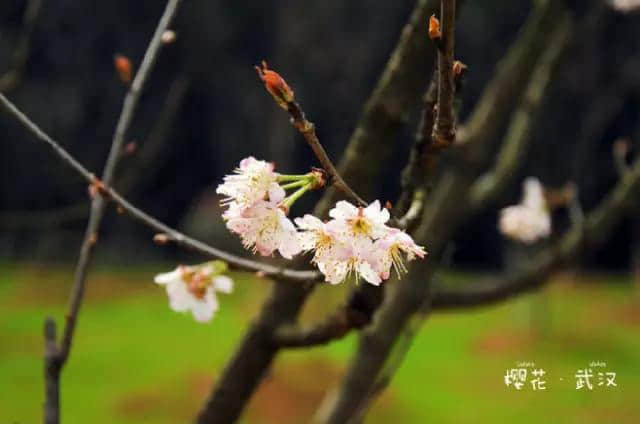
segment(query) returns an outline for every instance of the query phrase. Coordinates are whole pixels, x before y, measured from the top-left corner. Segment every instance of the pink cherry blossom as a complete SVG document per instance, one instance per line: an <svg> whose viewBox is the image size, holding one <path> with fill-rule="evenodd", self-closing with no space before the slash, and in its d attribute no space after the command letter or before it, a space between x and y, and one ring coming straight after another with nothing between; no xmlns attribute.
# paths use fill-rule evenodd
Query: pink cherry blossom
<svg viewBox="0 0 640 424"><path fill-rule="evenodd" d="M329 214L334 220L331 224L336 231L344 233L345 236L377 238L384 236L388 227L384 224L389 220L390 216L389 211L379 205L380 203L377 199L365 208L359 208L346 201L339 201Z"/></svg>
<svg viewBox="0 0 640 424"><path fill-rule="evenodd" d="M382 281L378 272L374 269L372 264L373 248L373 243L370 238L354 237L349 245L345 246L345 249L341 250L339 255L332 260L318 263L319 270L325 275L325 279L332 284L336 284L353 279L356 283L361 278L370 283L378 286Z"/></svg>
<svg viewBox="0 0 640 424"><path fill-rule="evenodd" d="M347 257L347 245L337 237L330 227L315 216L307 214L304 217L295 219L295 223L301 231L298 233L298 237L302 251L314 251L312 262L316 264L321 272L326 275L333 269L340 266L340 262L344 261ZM341 280L326 280L334 284L341 282Z"/></svg>
<svg viewBox="0 0 640 424"><path fill-rule="evenodd" d="M244 247L265 256L271 255L277 249L283 257L289 259L301 251L296 229L279 205L285 195L284 189L276 185L269 190L269 200L258 200L248 207L244 207L233 201L223 216L229 229L241 237Z"/></svg>
<svg viewBox="0 0 640 424"><path fill-rule="evenodd" d="M218 186L216 192L227 196L223 201L224 204L228 204L234 201L243 207L248 207L258 200L263 200L267 194L277 183L278 173L274 172L274 164L265 161L257 160L253 157L247 157L241 161L239 167L234 170L235 174L224 176L224 183Z"/></svg>
<svg viewBox="0 0 640 424"><path fill-rule="evenodd" d="M154 281L158 284L165 286L169 299L170 308L178 312L190 311L197 322L209 322L219 308L216 292L231 293L233 289L233 281L228 277L219 274L218 263L199 266L179 266L173 271L156 275Z"/></svg>
<svg viewBox="0 0 640 424"><path fill-rule="evenodd" d="M373 250L374 268L380 275L383 280L389 279L391 268L393 267L399 277L408 271L404 262L403 253L407 261L411 261L416 257L423 258L426 253L423 247L417 245L411 237L403 231L396 229L390 229L386 235L375 242Z"/></svg>

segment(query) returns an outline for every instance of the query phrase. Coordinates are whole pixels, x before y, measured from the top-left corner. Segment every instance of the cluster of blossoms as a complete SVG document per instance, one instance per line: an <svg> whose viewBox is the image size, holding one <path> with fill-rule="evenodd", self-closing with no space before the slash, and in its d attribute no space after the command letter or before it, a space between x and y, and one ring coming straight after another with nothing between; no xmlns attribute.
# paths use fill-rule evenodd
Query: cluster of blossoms
<svg viewBox="0 0 640 424"><path fill-rule="evenodd" d="M386 223L390 217L389 213L377 200L365 208L359 208L346 201L340 201L329 213L331 220L324 222L309 214L295 220L296 224L300 230L299 239L303 249L314 253L312 261L325 276L326 281L332 284L338 284L351 276L357 281L361 277L371 284L377 285L389 278L392 266L399 276L405 271L404 258L411 261L416 257L424 258L425 250L416 244L410 236L401 230L387 226Z"/></svg>
<svg viewBox="0 0 640 424"><path fill-rule="evenodd" d="M405 270L403 259L411 260L425 255L424 249L416 244L405 232L385 225L391 215L376 201L365 208L359 208L346 201L339 201L329 214L332 220L325 222L309 214L295 220L295 225L286 215L295 201L307 191L323 185L322 173L316 171L303 175L282 175L275 172L273 164L250 157L243 160L233 175L225 176L223 184L217 187L217 192L225 196L222 203L226 208L223 217L229 230L239 235L245 248L264 256L272 255L276 250L285 258L290 259L295 255L304 251L313 253L312 261L325 276L326 281L336 285L351 276L357 280L361 277L376 286L389 277L392 266L399 274ZM298 188L292 195L286 196L286 189Z"/></svg>
<svg viewBox="0 0 640 424"><path fill-rule="evenodd" d="M425 256L425 250L416 244L410 236L403 231L386 225L391 215L377 200L365 208L357 207L346 201L340 201L329 213L331 220L324 222L312 215L305 215L292 221L287 215L294 202L307 192L324 185L324 173L316 169L305 175L285 175L274 172L274 164L248 157L242 160L233 174L225 176L223 183L217 187L217 193L223 195L222 205L226 208L223 215L227 228L241 238L244 247L263 256L269 256L278 251L282 257L290 259L303 252L313 253L312 261L324 275L327 282L336 284L351 278L357 281L361 278L376 286L390 277L392 268L400 275L407 271L403 261ZM218 308L216 292L230 293L234 287L231 278L221 275L227 271L227 264L219 260L193 266L180 266L173 271L157 275L154 282L166 286L170 307L179 312L190 311L196 320L202 322L209 322ZM287 190L293 190L292 194L287 196Z"/></svg>
<svg viewBox="0 0 640 424"><path fill-rule="evenodd" d="M502 209L499 221L499 228L502 234L515 240L525 243L530 244L542 238L548 237L551 233L551 219L548 206L544 194L544 189L538 179L530 177L525 180L523 184L523 189L524 193L521 203Z"/></svg>
<svg viewBox="0 0 640 424"><path fill-rule="evenodd" d="M226 263L222 261L212 261L200 265L190 266L179 265L174 271L157 275L154 280L157 284L165 285L171 309L180 312L191 311L194 319L200 322L207 322L211 320L219 307L216 292L231 293L233 289L233 282L229 277L222 275L227 269Z"/></svg>

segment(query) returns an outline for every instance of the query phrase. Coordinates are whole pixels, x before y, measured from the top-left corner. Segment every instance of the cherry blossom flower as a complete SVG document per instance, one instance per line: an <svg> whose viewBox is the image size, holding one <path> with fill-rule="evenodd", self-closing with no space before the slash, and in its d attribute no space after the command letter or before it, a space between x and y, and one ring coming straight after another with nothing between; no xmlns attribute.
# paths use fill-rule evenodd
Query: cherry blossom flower
<svg viewBox="0 0 640 424"><path fill-rule="evenodd" d="M404 232L384 225L389 218L389 211L380 207L380 202L376 201L366 208L358 208L345 201L341 201L330 211L331 221L324 223L310 214L295 220L300 232L299 237L303 251L314 251L313 261L324 275L326 281L336 284L352 278L357 281L361 278L370 283L376 285L389 278L390 269L393 265L398 272L406 272L403 255L409 260L426 255L424 249L416 244L410 236Z"/></svg>
<svg viewBox="0 0 640 424"><path fill-rule="evenodd" d="M521 203L517 205L512 206L502 209L499 222L499 229L507 237L529 244L534 242L542 238L548 237L551 233L551 220L544 195L544 190L538 179L533 178L527 178L523 184L524 190L524 195Z"/></svg>
<svg viewBox="0 0 640 424"><path fill-rule="evenodd" d="M234 201L244 207L248 207L258 200L263 200L269 191L276 189L277 185L278 173L274 172L274 164L261 160L257 160L253 157L247 157L241 161L239 167L235 169L235 175L228 175L224 177L224 183L218 186L216 192L228 196L223 200L223 204L229 204Z"/></svg>
<svg viewBox="0 0 640 424"><path fill-rule="evenodd" d="M300 231L298 235L300 246L303 251L313 251L314 255L311 261L316 264L321 272L326 275L331 275L333 269L340 266L340 262L344 261L347 257L347 246L340 240L327 224L323 222L315 216L307 214L303 217L294 220ZM335 276L331 279L326 280L335 285L343 280L337 280Z"/></svg>
<svg viewBox="0 0 640 424"><path fill-rule="evenodd" d="M156 275L154 279L155 283L165 286L169 299L170 308L178 312L191 311L193 318L199 322L209 322L219 307L216 292L231 293L233 289L233 282L228 276L219 275L227 269L226 263L219 261L213 261L202 265L192 266L179 266L173 271Z"/></svg>
<svg viewBox="0 0 640 424"><path fill-rule="evenodd" d="M373 250L374 248L372 239L359 237L350 239L351 243L340 250L339 255L327 261L318 263L318 268L325 276L326 281L332 284L337 284L349 279L353 279L356 283L361 278L370 283L378 286L382 281L379 273L373 267L372 262Z"/></svg>
<svg viewBox="0 0 640 424"><path fill-rule="evenodd" d="M377 199L365 208L359 208L355 206L347 201L339 201L333 209L329 212L329 216L335 219L330 223L337 232L341 232L348 237L367 237L375 239L384 236L388 227L384 224L389 220L390 215L388 210L381 207L380 203Z"/></svg>
<svg viewBox="0 0 640 424"><path fill-rule="evenodd" d="M280 202L285 198L285 191L277 184L269 189L269 200L258 200L248 207L243 207L238 203L232 202L223 216L229 229L241 237L244 247L265 256L271 255L277 249L284 258L290 259L301 251L296 229L280 206Z"/></svg>
<svg viewBox="0 0 640 424"><path fill-rule="evenodd" d="M391 267L395 268L398 277L407 272L403 257L405 255L408 262L418 257L423 258L426 253L423 247L417 245L414 241L408 234L400 230L391 228L385 237L378 239L374 244L373 252L374 264L374 268L380 275L383 280L389 279Z"/></svg>

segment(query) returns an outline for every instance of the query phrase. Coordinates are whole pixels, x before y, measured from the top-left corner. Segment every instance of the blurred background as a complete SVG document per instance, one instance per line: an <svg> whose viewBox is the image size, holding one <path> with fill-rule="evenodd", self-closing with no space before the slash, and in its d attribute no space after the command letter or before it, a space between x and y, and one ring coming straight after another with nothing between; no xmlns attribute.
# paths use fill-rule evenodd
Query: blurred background
<svg viewBox="0 0 640 424"><path fill-rule="evenodd" d="M214 187L247 155L274 161L282 173L304 173L316 159L263 88L252 67L263 59L287 78L332 158L338 159L415 2L411 0L273 1L185 1L173 25L178 38L164 49L146 87L129 136L130 146L113 184L135 204L170 225L230 251L241 252L240 243L225 230ZM625 218L605 245L586 254L545 291L499 307L457 315L437 316L427 324L392 386L371 415L371 422L386 422L391 417L408 422L538 421L551 415L563 422L640 422L640 411L631 396L640 390L640 298L632 280L640 273L640 216ZM237 274L239 291L224 299L222 311L211 325L199 325L168 310L164 294L150 283L155 273L198 258L173 248L153 245L150 231L110 210L101 232L97 258L72 355L63 378L63 416L70 422L186 422L192 417L265 293L267 284L250 282L251 276ZM521 179L532 174L553 188L572 180L578 186L583 207L588 211L618 180L612 153L615 140L628 139L633 153L640 147L640 13L613 11L604 0L596 13L577 0L573 7L586 23L563 59L534 132L532 147L518 177L492 210L472 219L451 242L443 279L489 273L504 265L505 253L514 249L496 231L498 208L519 200ZM43 316L61 318L89 209L86 183L72 173L3 113L0 122L0 329L0 422L39 422L42 393L41 368ZM0 76L18 66L20 78L0 81L0 90L92 171L100 173L127 89L113 69L114 56L121 53L138 66L165 3L156 1L43 1L24 44L26 0L5 0L0 3ZM328 347L284 355L256 396L245 419L249 423L306 422L327 388L339 380L355 338ZM456 44L457 57L470 67L463 91L460 118L463 122L531 9L530 0L468 0L460 10ZM395 201L399 180L415 129L418 109L394 145L395 155L377 185L376 198ZM518 361L532 361L548 371L547 393L516 392L504 386L502 375ZM619 389L576 392L574 373L597 359L618 373ZM321 290L305 310L305 319L320 319L329 304L338 303L343 289ZM315 200L312 195L295 207L307 211Z"/></svg>

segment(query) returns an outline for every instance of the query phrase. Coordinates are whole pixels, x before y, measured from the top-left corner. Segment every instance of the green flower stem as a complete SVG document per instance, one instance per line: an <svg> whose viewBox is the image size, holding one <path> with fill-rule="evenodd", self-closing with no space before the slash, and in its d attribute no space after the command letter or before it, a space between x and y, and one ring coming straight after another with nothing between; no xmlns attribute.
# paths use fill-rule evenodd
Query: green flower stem
<svg viewBox="0 0 640 424"><path fill-rule="evenodd" d="M282 185L281 187L285 190L287 190L293 188L301 187L307 184L309 184L310 181L307 179L303 179L305 180L301 180Z"/></svg>
<svg viewBox="0 0 640 424"><path fill-rule="evenodd" d="M297 175L282 175L282 174L277 177L277 182L282 182L297 181L304 180L309 178L309 174Z"/></svg>
<svg viewBox="0 0 640 424"><path fill-rule="evenodd" d="M313 185L312 181L307 183L299 189L283 200L282 205L286 207L288 209L290 209L293 204L308 191L310 190Z"/></svg>

